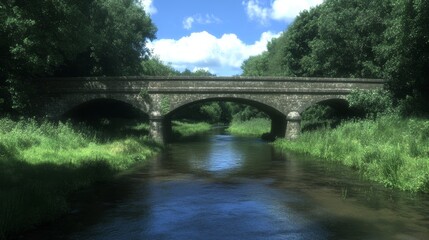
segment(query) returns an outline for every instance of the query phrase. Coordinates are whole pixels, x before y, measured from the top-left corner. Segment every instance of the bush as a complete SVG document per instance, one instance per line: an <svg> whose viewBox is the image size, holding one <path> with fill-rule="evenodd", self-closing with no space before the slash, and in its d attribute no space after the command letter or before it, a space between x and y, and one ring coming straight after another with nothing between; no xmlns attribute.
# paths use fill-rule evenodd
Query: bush
<svg viewBox="0 0 429 240"><path fill-rule="evenodd" d="M376 118L378 115L391 112L393 111L393 99L391 94L388 90L378 89L376 90L354 90L347 98L351 108L357 111L358 114L364 117Z"/></svg>

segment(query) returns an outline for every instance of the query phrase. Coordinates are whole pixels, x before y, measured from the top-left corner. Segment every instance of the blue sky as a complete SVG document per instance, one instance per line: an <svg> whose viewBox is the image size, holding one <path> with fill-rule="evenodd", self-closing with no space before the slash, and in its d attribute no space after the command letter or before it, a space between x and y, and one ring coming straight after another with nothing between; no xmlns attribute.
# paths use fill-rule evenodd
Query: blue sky
<svg viewBox="0 0 429 240"><path fill-rule="evenodd" d="M141 4L150 15L153 21L158 28L157 39L147 44L153 50L153 55L175 68L182 71L187 68L193 71L200 69L205 69L219 76L229 76L241 74L240 66L248 57L259 54L266 50L266 44L273 38L279 36L301 11L319 4L324 0L140 0Z"/></svg>

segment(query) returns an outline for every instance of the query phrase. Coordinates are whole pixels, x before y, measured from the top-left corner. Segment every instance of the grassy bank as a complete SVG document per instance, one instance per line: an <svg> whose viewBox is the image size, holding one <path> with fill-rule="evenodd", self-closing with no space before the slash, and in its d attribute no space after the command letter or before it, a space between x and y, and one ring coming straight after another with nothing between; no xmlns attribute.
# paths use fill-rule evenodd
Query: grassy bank
<svg viewBox="0 0 429 240"><path fill-rule="evenodd" d="M125 137L114 140L100 139L95 131L82 126L77 128L68 123L53 124L46 122L39 123L34 120L22 120L17 122L7 119L0 119L0 239L11 233L24 230L42 222L54 219L68 210L67 198L72 192L98 182L113 179L119 173L130 168L138 162L143 162L160 149L146 137Z"/></svg>
<svg viewBox="0 0 429 240"><path fill-rule="evenodd" d="M259 137L263 134L269 132L270 132L271 125L271 121L269 119L263 118L256 118L246 121L233 121L230 125L227 130L230 133L234 135Z"/></svg>
<svg viewBox="0 0 429 240"><path fill-rule="evenodd" d="M200 133L206 132L210 130L212 126L208 123L204 122L193 123L189 123L178 121L174 121L173 120L172 125L173 134L180 137L185 137Z"/></svg>
<svg viewBox="0 0 429 240"><path fill-rule="evenodd" d="M365 178L381 183L388 187L393 187L403 190L429 192L429 121L418 119L404 119L394 116L378 117L378 119L343 123L338 127L334 129L324 129L312 132L304 133L298 140L294 141L279 140L275 142L275 146L280 149L295 151L312 155L325 160L338 162L351 167L360 171Z"/></svg>

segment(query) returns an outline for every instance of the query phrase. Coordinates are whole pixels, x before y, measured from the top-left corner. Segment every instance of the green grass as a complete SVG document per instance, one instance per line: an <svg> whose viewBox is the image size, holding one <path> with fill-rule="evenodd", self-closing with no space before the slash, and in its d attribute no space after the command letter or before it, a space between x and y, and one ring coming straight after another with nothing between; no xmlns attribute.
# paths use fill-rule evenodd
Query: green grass
<svg viewBox="0 0 429 240"><path fill-rule="evenodd" d="M211 125L210 124L205 122L193 123L189 123L177 121L172 121L172 124L173 132L176 136L185 137L209 131L211 129Z"/></svg>
<svg viewBox="0 0 429 240"><path fill-rule="evenodd" d="M82 126L77 128L69 123L63 123L55 124L47 122L38 123L34 120L22 120L17 122L7 119L0 119L0 239L5 238L7 234L27 229L42 222L52 220L68 211L67 199L72 192L91 185L97 182L112 180L121 172L130 168L136 164L143 162L160 149L146 137L125 137L114 140L99 139L97 132Z"/></svg>
<svg viewBox="0 0 429 240"><path fill-rule="evenodd" d="M311 132L303 133L297 141L278 140L273 144L278 148L284 150L289 150L309 154L325 160L338 162L351 167L360 171L365 178L381 183L386 186L414 192L429 192L429 121L422 119L404 119L394 116L386 116L373 120L368 120L352 122L347 122L334 129L323 129Z"/></svg>
<svg viewBox="0 0 429 240"><path fill-rule="evenodd" d="M233 121L227 129L227 130L230 134L244 136L250 136L259 137L263 135L265 133L270 132L271 125L271 121L269 119L263 118L254 118L247 121Z"/></svg>

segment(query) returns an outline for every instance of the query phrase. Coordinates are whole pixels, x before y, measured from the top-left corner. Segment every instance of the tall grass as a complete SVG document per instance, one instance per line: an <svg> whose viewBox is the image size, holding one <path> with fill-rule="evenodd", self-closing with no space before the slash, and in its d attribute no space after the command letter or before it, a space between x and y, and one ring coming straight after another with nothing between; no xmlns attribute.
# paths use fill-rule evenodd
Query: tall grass
<svg viewBox="0 0 429 240"><path fill-rule="evenodd" d="M176 136L183 137L191 136L192 135L209 131L211 129L211 125L209 123L203 122L193 123L189 123L178 121L172 121L172 128L173 132Z"/></svg>
<svg viewBox="0 0 429 240"><path fill-rule="evenodd" d="M55 124L47 122L39 123L35 120L28 120L14 121L7 119L0 119L0 239L5 238L7 234L25 229L42 222L52 220L67 211L67 198L72 192L100 181L105 181L113 178L120 172L129 168L138 162L142 162L155 153L159 149L146 137L126 137L110 141L102 140L97 136L97 132L83 126L77 128L69 123L61 123Z"/></svg>
<svg viewBox="0 0 429 240"><path fill-rule="evenodd" d="M249 136L259 137L263 135L265 133L270 132L271 125L271 121L269 119L263 118L254 118L246 121L242 121L236 120L231 122L231 123L227 129L228 132L234 135Z"/></svg>
<svg viewBox="0 0 429 240"><path fill-rule="evenodd" d="M429 192L429 121L421 119L405 119L395 116L384 116L374 120L368 120L352 122L346 122L334 129L323 129L302 134L299 139L295 141L279 140L274 143L277 148L305 153L330 161L335 161L351 167L360 171L365 178L376 181L383 184L388 187L393 187L403 190L414 191Z"/></svg>

